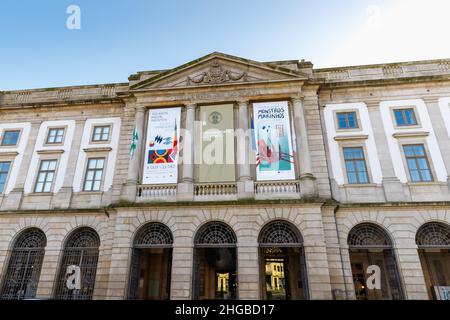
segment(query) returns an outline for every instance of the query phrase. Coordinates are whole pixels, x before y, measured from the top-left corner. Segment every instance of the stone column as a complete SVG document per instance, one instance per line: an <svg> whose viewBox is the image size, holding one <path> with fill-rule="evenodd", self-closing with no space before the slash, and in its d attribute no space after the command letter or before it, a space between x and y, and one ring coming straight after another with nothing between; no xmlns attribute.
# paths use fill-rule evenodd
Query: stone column
<svg viewBox="0 0 450 320"><path fill-rule="evenodd" d="M418 252L419 251L413 237L409 239L399 239L396 250L397 256L397 262L399 273L403 283L405 299L408 300L429 300L423 271Z"/></svg>
<svg viewBox="0 0 450 320"><path fill-rule="evenodd" d="M122 197L126 200L132 202L136 201L137 190L137 186L139 181L139 175L141 168L141 160L145 151L144 148L145 135L144 131L145 123L145 114L146 108L142 105L137 105L135 108L135 113L134 126L131 127L131 131L129 134L130 143L135 126L138 134L138 141L134 155L132 159L130 158L129 164L126 184L123 189L122 193Z"/></svg>
<svg viewBox="0 0 450 320"><path fill-rule="evenodd" d="M251 177L250 170L249 151L250 137L247 135L249 127L248 110L248 100L242 100L238 102L238 127L237 144L238 178L237 186L238 194L238 199L249 199L254 198L254 183Z"/></svg>
<svg viewBox="0 0 450 320"><path fill-rule="evenodd" d="M366 101L366 103L371 121L373 133L381 166L382 174L382 182L386 201L401 202L410 200L406 193L402 184L396 175L393 165L392 160L387 141L379 107L380 101L372 100L374 101Z"/></svg>
<svg viewBox="0 0 450 320"><path fill-rule="evenodd" d="M182 174L182 181L178 184L177 197L178 201L193 201L194 193L194 153L195 123L195 112L196 104L190 103L185 106L186 110L186 121L183 139Z"/></svg>
<svg viewBox="0 0 450 320"><path fill-rule="evenodd" d="M55 194L52 199L52 204L55 209L65 209L70 207L72 198L74 177L75 173L77 160L80 152L81 152L80 147L85 123L86 119L78 119L75 123L75 130L73 138L71 142L70 154L62 186L58 193Z"/></svg>
<svg viewBox="0 0 450 320"><path fill-rule="evenodd" d="M314 196L316 192L315 187L315 179L312 173L313 172L309 148L307 128L303 104L303 97L292 97L292 102L294 114L295 131L297 143L297 157L299 170L300 184L300 190L303 197L310 197Z"/></svg>
<svg viewBox="0 0 450 320"><path fill-rule="evenodd" d="M260 299L259 265L258 242L248 243L239 244L237 249L238 259L238 298L241 300L255 300Z"/></svg>

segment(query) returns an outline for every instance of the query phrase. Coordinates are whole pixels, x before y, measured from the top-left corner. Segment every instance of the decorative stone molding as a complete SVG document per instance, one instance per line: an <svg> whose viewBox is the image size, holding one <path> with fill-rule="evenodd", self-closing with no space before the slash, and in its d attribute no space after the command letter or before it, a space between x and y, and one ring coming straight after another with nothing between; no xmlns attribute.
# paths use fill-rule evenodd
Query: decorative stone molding
<svg viewBox="0 0 450 320"><path fill-rule="evenodd" d="M89 148L84 148L83 151L87 153L94 152L108 152L112 151L112 148L110 147L91 147Z"/></svg>
<svg viewBox="0 0 450 320"><path fill-rule="evenodd" d="M400 75L404 73L402 66L398 66L394 65L396 66L387 66L383 67L383 72L384 76L396 76Z"/></svg>
<svg viewBox="0 0 450 320"><path fill-rule="evenodd" d="M62 149L51 149L47 150L38 150L37 153L41 155L50 154L63 154L65 151Z"/></svg>
<svg viewBox="0 0 450 320"><path fill-rule="evenodd" d="M334 139L336 141L340 141L357 140L367 140L369 136L364 134L360 134L362 135L343 135L335 136Z"/></svg>
<svg viewBox="0 0 450 320"><path fill-rule="evenodd" d="M203 72L202 74L195 76L187 76L187 85L198 84L219 84L229 82L235 82L240 80L247 81L247 72L240 73L236 73L229 70L224 69L221 64L217 62L213 62L210 67L208 72Z"/></svg>
<svg viewBox="0 0 450 320"><path fill-rule="evenodd" d="M2 152L0 150L0 157L14 157L18 155L19 153L17 151L13 151L9 152L10 151Z"/></svg>
<svg viewBox="0 0 450 320"><path fill-rule="evenodd" d="M423 131L415 131L413 132L398 132L393 134L392 136L395 138L412 138L421 137L425 137L429 136L429 132Z"/></svg>

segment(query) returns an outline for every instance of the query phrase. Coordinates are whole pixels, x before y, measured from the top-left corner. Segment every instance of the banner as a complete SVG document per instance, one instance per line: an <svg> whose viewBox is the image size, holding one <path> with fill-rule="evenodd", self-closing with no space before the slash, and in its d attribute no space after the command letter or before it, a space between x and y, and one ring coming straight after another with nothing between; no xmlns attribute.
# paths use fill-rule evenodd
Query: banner
<svg viewBox="0 0 450 320"><path fill-rule="evenodd" d="M288 104L285 100L280 102L253 103L254 138L256 142L256 166L257 180L261 181L276 180L295 180L294 153L292 146L291 129Z"/></svg>
<svg viewBox="0 0 450 320"><path fill-rule="evenodd" d="M199 182L207 183L208 182L235 182L235 176L234 141L234 129L233 104L228 104L224 105L200 106L201 134L201 151L202 159L201 163L198 167L198 176Z"/></svg>
<svg viewBox="0 0 450 320"><path fill-rule="evenodd" d="M180 122L181 108L150 109L149 113L145 151L145 159L142 184L164 184L177 183L178 175L178 143L180 136Z"/></svg>

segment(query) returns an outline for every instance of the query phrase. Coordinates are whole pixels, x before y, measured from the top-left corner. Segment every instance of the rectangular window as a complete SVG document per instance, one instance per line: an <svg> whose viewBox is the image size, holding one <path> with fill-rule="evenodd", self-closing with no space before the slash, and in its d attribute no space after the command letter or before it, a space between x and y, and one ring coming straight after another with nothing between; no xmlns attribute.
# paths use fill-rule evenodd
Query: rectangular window
<svg viewBox="0 0 450 320"><path fill-rule="evenodd" d="M7 178L9 173L11 162L0 162L0 193L3 193Z"/></svg>
<svg viewBox="0 0 450 320"><path fill-rule="evenodd" d="M51 190L56 170L57 160L42 160L40 166L37 179L36 181L35 190L36 193L51 192Z"/></svg>
<svg viewBox="0 0 450 320"><path fill-rule="evenodd" d="M365 161L364 152L362 147L347 147L343 149L344 153L344 157L347 174L349 184L365 184L369 183L369 181Z"/></svg>
<svg viewBox="0 0 450 320"><path fill-rule="evenodd" d="M4 132L1 143L2 146L16 146L18 142L20 134L20 130L9 130Z"/></svg>
<svg viewBox="0 0 450 320"><path fill-rule="evenodd" d="M65 131L64 128L52 128L50 129L49 129L46 141L47 144L59 144L63 142L64 132Z"/></svg>
<svg viewBox="0 0 450 320"><path fill-rule="evenodd" d="M403 147L408 167L412 182L432 182L432 177L431 172L428 160L426 155L424 145L404 145Z"/></svg>
<svg viewBox="0 0 450 320"><path fill-rule="evenodd" d="M338 123L339 129L351 129L358 128L358 125L356 112L339 112L341 113L337 113Z"/></svg>
<svg viewBox="0 0 450 320"><path fill-rule="evenodd" d="M398 109L394 110L394 113L397 126L408 126L417 125L417 121L415 115L414 109L413 108L409 108L407 109Z"/></svg>
<svg viewBox="0 0 450 320"><path fill-rule="evenodd" d="M92 142L102 142L109 141L110 130L110 126L95 126L93 132L92 138Z"/></svg>
<svg viewBox="0 0 450 320"><path fill-rule="evenodd" d="M88 161L85 179L84 187L84 191L100 191L101 183L103 174L105 158L89 158Z"/></svg>

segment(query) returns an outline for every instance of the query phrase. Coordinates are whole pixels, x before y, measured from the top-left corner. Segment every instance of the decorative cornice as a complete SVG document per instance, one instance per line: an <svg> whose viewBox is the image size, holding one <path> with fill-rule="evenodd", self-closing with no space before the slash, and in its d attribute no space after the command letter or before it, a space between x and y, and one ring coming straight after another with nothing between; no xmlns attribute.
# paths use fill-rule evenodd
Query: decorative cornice
<svg viewBox="0 0 450 320"><path fill-rule="evenodd" d="M110 147L90 147L88 148L84 148L83 151L87 153L94 152L108 152L112 151L112 148Z"/></svg>
<svg viewBox="0 0 450 320"><path fill-rule="evenodd" d="M50 154L61 154L65 152L63 149L48 149L44 150L38 150L37 153L41 155Z"/></svg>
<svg viewBox="0 0 450 320"><path fill-rule="evenodd" d="M364 140L368 139L368 135L364 134L358 134L360 135L351 134L353 135L347 134L349 135L343 135L335 136L334 139L336 141L340 141L357 140Z"/></svg>
<svg viewBox="0 0 450 320"><path fill-rule="evenodd" d="M0 151L0 157L14 157L18 155L19 153L16 151Z"/></svg>
<svg viewBox="0 0 450 320"><path fill-rule="evenodd" d="M407 132L397 132L392 135L395 138L410 138L421 137L425 137L429 136L429 132L423 131L411 131Z"/></svg>

